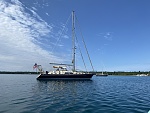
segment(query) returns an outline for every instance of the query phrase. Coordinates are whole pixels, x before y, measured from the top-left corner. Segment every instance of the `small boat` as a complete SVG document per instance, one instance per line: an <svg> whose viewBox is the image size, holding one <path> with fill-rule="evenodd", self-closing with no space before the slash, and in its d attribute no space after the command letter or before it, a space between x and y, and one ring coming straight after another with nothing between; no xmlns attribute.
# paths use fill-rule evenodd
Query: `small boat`
<svg viewBox="0 0 150 113"><path fill-rule="evenodd" d="M75 34L75 27L74 22L75 24L75 19L74 10L72 13L72 31L73 35L72 33L73 47L73 53L72 64L66 64L54 63L50 63L51 65L55 65L52 67L56 70L54 71L49 71L51 72L46 71L46 73L41 73L37 78L37 80L52 80L67 79L80 80L87 79L91 79L94 74L89 72L86 72L76 71L75 62L75 51L76 47L75 44L75 40L76 38L74 32ZM72 70L68 70L67 67L68 66L72 66ZM88 53L88 55L90 62L91 63L91 61L89 55ZM93 68L92 64L91 64L92 68ZM87 48L86 49L87 51Z"/></svg>
<svg viewBox="0 0 150 113"><path fill-rule="evenodd" d="M108 76L108 74L106 72L105 75L102 71L102 73L96 73L96 76Z"/></svg>
<svg viewBox="0 0 150 113"><path fill-rule="evenodd" d="M138 74L135 76L148 76L148 74Z"/></svg>

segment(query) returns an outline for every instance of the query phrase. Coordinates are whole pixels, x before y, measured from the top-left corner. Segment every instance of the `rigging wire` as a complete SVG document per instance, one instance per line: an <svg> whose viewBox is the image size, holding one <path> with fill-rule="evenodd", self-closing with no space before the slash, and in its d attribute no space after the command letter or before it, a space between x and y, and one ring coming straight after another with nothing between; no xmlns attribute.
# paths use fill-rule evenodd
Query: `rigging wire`
<svg viewBox="0 0 150 113"><path fill-rule="evenodd" d="M67 20L64 27L63 27L61 31L62 31L57 39L56 44L55 42L53 49L52 47L52 52L53 52L57 45L60 40L61 37L65 30L66 26L67 25L69 20L70 20L72 14L71 13ZM93 65L88 52L84 39L81 31L81 26L80 28L79 22L76 16L75 17L75 18L78 23L79 28L81 37L82 37L82 41L83 41L86 52L88 56L88 58L90 62L91 66L94 72L94 70ZM87 68L84 60L83 55L81 51L81 49L79 45L78 40L75 34L76 33L74 33L76 40L77 44L78 42L79 49L80 55L81 53L82 60L84 64L84 66L87 72ZM74 30L73 30L74 32L76 31Z"/></svg>
<svg viewBox="0 0 150 113"><path fill-rule="evenodd" d="M76 41L78 45L80 54L81 54L82 60L84 64L84 66L87 72L87 70L86 65L82 54L81 49L79 45L78 40L75 34Z"/></svg>
<svg viewBox="0 0 150 113"><path fill-rule="evenodd" d="M82 40L84 44L84 46L86 50L90 63L93 70L94 72L94 68L91 60L89 54L84 40L83 35L81 31L81 26L80 28L79 22L76 16L75 15L76 20L77 20L80 32L82 39Z"/></svg>
<svg viewBox="0 0 150 113"><path fill-rule="evenodd" d="M70 20L71 16L71 14L70 14L66 22L64 27L63 27L61 31L62 31L57 39L56 43L55 43L53 48L52 49L52 54L53 52L56 47L56 46L60 40L60 38L61 38L63 33L64 33L66 26L67 25L69 20Z"/></svg>

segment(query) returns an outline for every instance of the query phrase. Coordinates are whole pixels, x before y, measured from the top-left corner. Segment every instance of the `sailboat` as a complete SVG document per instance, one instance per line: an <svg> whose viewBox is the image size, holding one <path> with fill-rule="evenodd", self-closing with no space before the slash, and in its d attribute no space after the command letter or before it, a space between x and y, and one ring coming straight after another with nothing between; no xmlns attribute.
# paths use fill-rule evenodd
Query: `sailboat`
<svg viewBox="0 0 150 113"><path fill-rule="evenodd" d="M96 76L108 76L108 74L103 72L102 70L102 73L96 73Z"/></svg>
<svg viewBox="0 0 150 113"><path fill-rule="evenodd" d="M42 72L37 78L37 80L51 80L66 79L71 79L75 80L80 79L78 80L87 79L91 79L94 74L89 72L76 71L75 62L75 48L76 50L75 43L75 33L74 35L75 31L74 32L75 28L75 24L74 26L75 20L75 15L73 10L72 15L72 31L73 35L72 33L73 47L73 57L72 64L68 64L54 63L50 63L51 65L55 65L52 67L56 70L54 71L49 71L51 72L45 71L47 72L43 74ZM67 67L68 66L72 66L72 70L67 70L66 66Z"/></svg>

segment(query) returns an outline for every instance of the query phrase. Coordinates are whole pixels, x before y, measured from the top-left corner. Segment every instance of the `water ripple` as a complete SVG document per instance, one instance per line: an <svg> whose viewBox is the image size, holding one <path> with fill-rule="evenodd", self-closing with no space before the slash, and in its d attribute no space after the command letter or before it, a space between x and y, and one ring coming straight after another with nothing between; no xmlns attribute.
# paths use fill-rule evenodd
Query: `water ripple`
<svg viewBox="0 0 150 113"><path fill-rule="evenodd" d="M17 75L9 76L11 75L3 76L1 74L0 78L2 81L0 84L1 85L0 100L0 113L28 113L26 112L33 113L50 113L48 112L57 113L147 113L150 109L150 101L149 103L150 97L149 98L150 91L150 77L130 77L120 76L98 77L94 76L91 81L60 81L62 80L56 81L37 81L35 76L23 75L21 76Z"/></svg>

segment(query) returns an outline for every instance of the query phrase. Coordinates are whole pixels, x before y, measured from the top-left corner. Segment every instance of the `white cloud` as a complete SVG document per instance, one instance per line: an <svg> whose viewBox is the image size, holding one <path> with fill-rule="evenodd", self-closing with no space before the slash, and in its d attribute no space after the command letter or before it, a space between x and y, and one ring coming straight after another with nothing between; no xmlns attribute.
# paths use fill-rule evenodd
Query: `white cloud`
<svg viewBox="0 0 150 113"><path fill-rule="evenodd" d="M69 39L69 36L68 35L64 35L65 40L66 39Z"/></svg>
<svg viewBox="0 0 150 113"><path fill-rule="evenodd" d="M0 54L0 71L32 71L32 66L33 66L35 62L41 64L44 68L46 71L49 67L49 62L62 62L64 61L57 57L51 52L49 52L41 48L36 42L37 42L37 38L45 37L52 32L52 26L49 25L40 17L38 15L35 11L29 9L33 16L32 16L28 13L26 13L22 3L17 0L13 0L10 2L6 2L5 0L1 0L0 3Z"/></svg>
<svg viewBox="0 0 150 113"><path fill-rule="evenodd" d="M44 13L48 16L50 16L49 13Z"/></svg>
<svg viewBox="0 0 150 113"><path fill-rule="evenodd" d="M107 32L104 36L105 39L111 41L112 39L112 32Z"/></svg>
<svg viewBox="0 0 150 113"><path fill-rule="evenodd" d="M104 33L100 33L96 36L104 38L105 40L112 41L113 39L113 32L108 32Z"/></svg>

